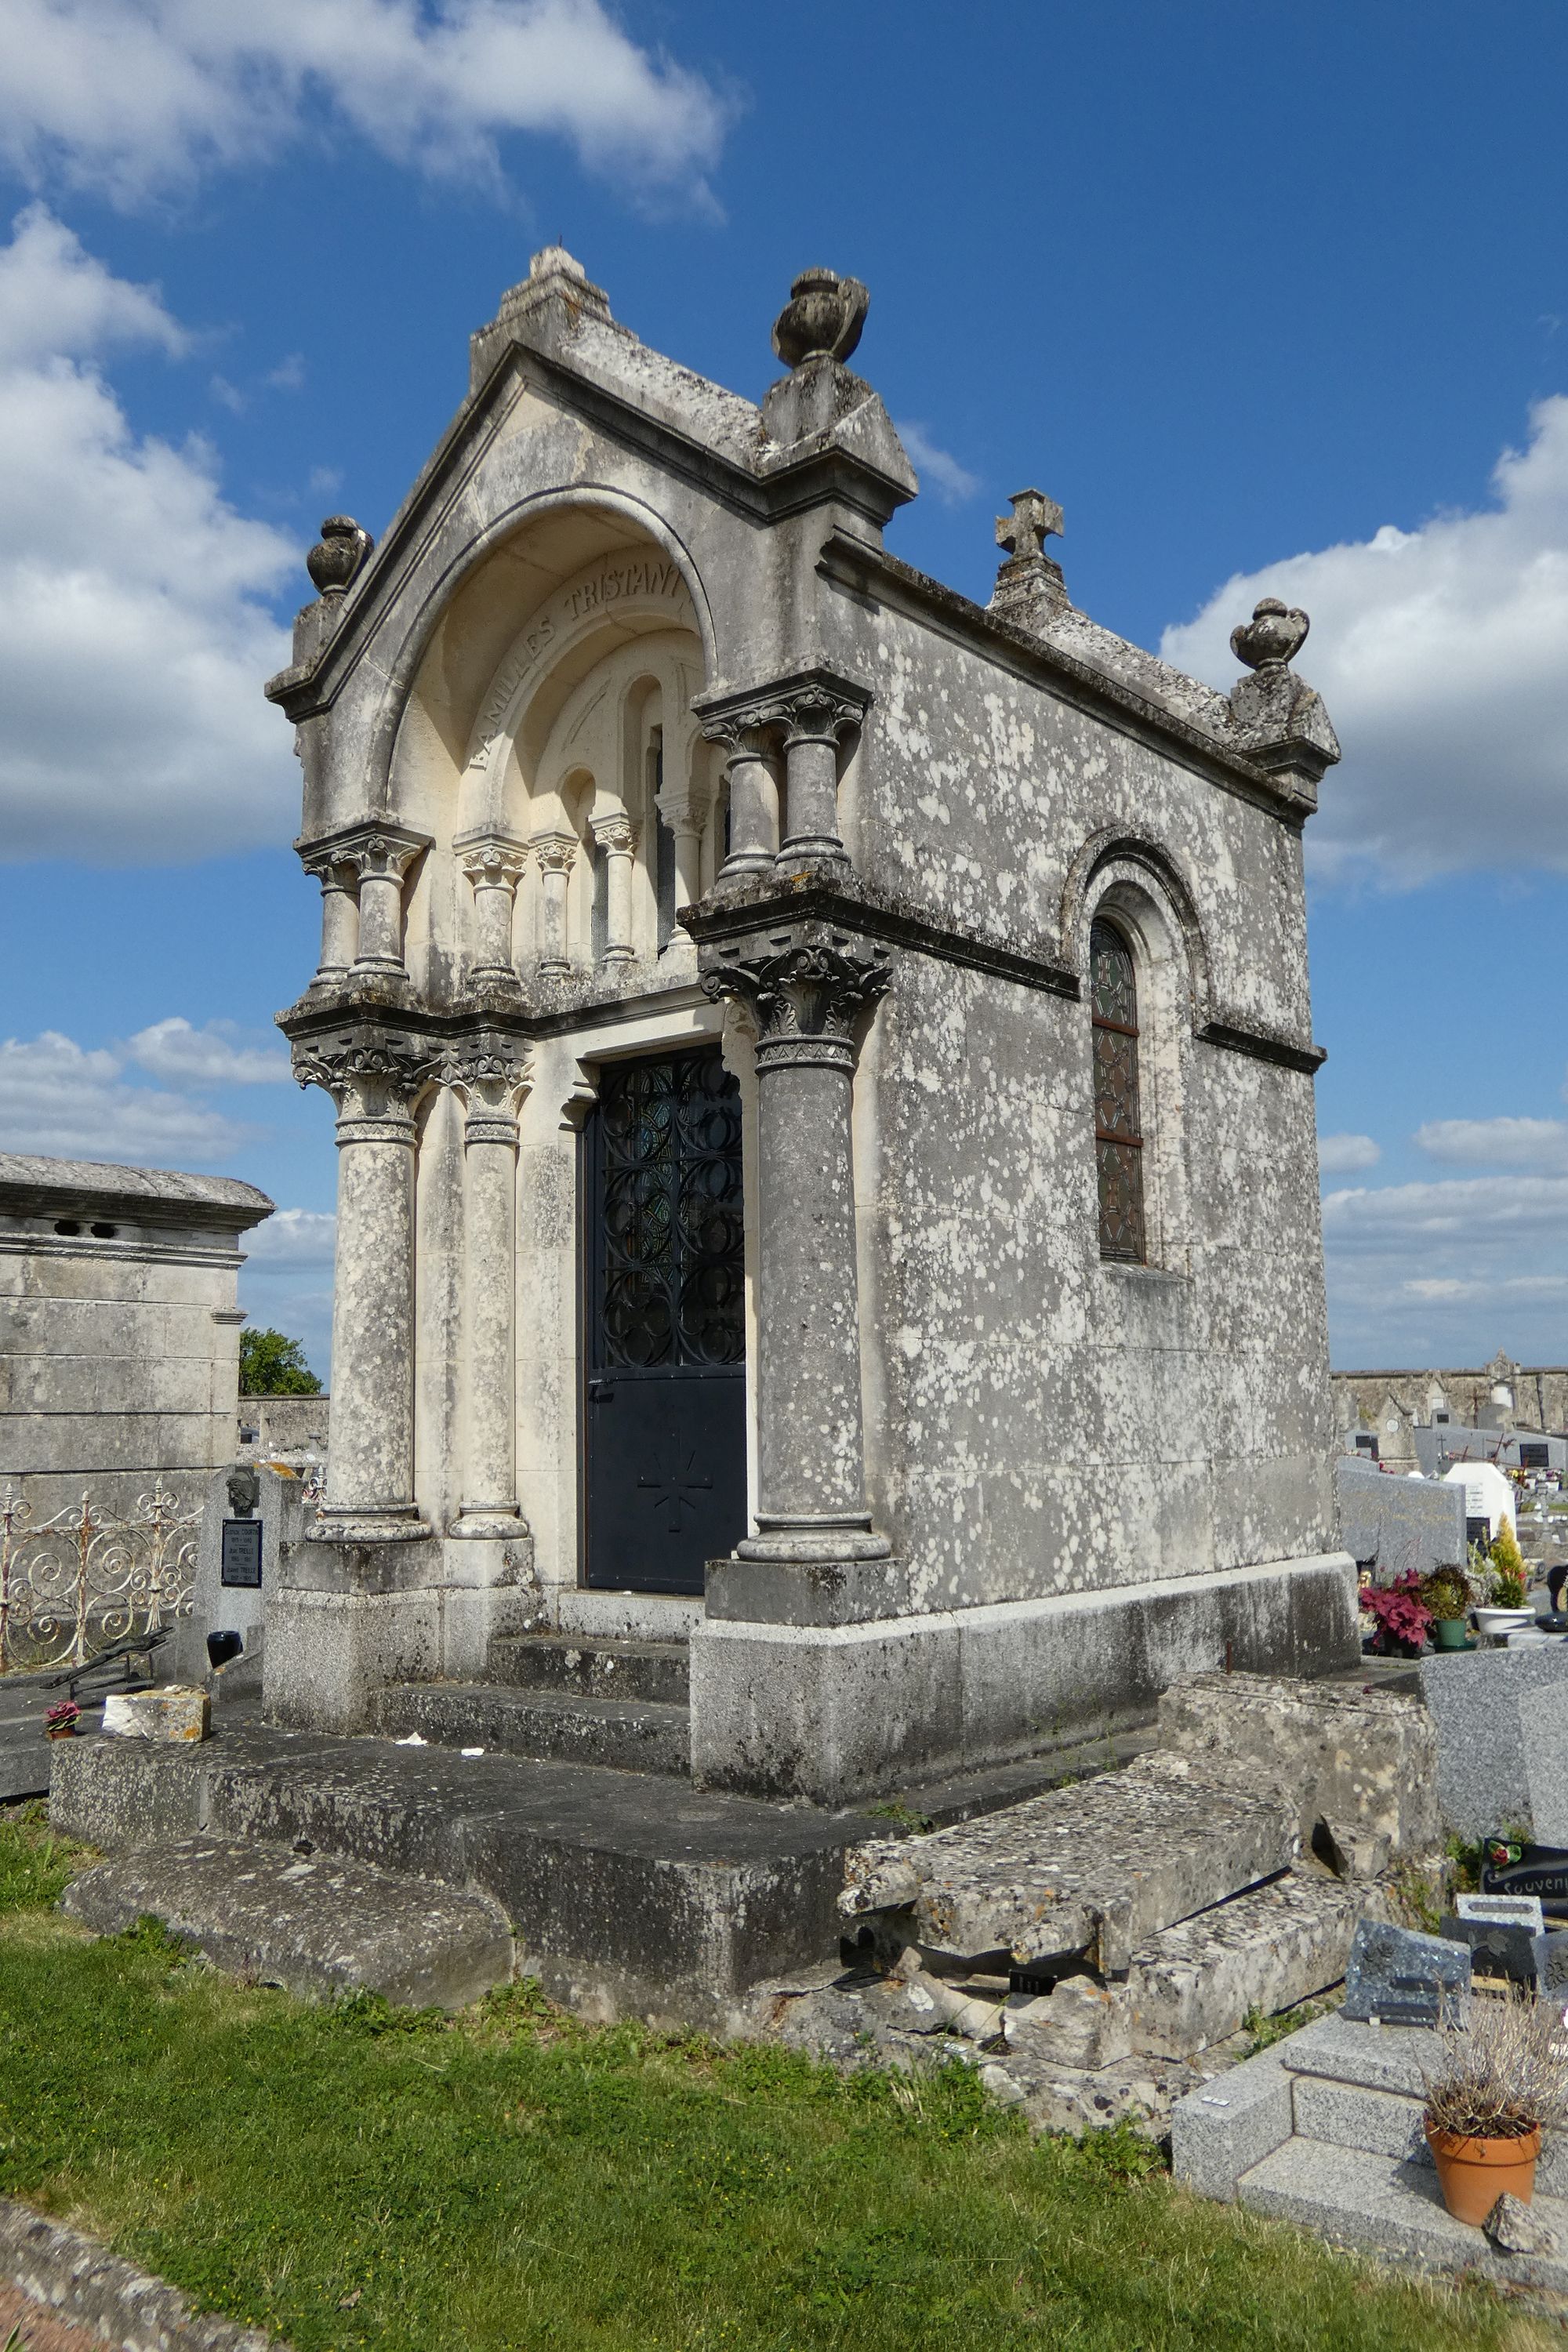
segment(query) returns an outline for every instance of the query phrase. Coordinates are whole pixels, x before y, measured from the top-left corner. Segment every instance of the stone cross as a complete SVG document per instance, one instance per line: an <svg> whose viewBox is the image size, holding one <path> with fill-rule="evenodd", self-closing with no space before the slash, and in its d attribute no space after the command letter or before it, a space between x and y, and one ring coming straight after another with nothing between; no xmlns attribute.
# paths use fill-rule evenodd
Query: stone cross
<svg viewBox="0 0 1568 2352"><path fill-rule="evenodd" d="M1043 556L1046 538L1063 534L1064 521L1061 507L1034 488L1010 495L1011 516L997 519L995 525L996 544L1016 559Z"/></svg>

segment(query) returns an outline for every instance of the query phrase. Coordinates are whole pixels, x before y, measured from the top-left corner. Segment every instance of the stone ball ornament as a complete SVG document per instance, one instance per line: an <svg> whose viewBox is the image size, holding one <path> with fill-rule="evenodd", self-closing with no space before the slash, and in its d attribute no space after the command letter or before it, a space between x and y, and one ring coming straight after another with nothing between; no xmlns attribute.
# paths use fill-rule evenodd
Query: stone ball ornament
<svg viewBox="0 0 1568 2352"><path fill-rule="evenodd" d="M363 568L375 545L372 536L350 517L333 515L322 520L321 540L309 551L306 563L310 579L321 595L345 592Z"/></svg>
<svg viewBox="0 0 1568 2352"><path fill-rule="evenodd" d="M1253 669L1289 665L1305 641L1310 626L1308 614L1300 608L1289 607L1279 598L1266 597L1257 604L1250 622L1238 625L1232 632L1230 642L1234 655L1245 665Z"/></svg>
<svg viewBox="0 0 1568 2352"><path fill-rule="evenodd" d="M858 345L869 303L868 289L860 281L823 268L803 271L792 281L791 299L774 323L772 338L773 351L792 370L811 358L828 357L842 363Z"/></svg>

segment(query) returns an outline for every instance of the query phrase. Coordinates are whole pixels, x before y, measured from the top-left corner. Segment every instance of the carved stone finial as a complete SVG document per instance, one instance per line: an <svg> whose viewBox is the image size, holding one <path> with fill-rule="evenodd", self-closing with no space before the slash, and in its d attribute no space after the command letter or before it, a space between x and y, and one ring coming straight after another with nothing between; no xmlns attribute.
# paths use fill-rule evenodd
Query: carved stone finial
<svg viewBox="0 0 1568 2352"><path fill-rule="evenodd" d="M1044 556L1047 537L1063 535L1064 520L1061 506L1033 488L1010 495L1011 514L995 520L995 543L1014 559Z"/></svg>
<svg viewBox="0 0 1568 2352"><path fill-rule="evenodd" d="M305 562L311 580L321 595L338 594L345 591L361 571L375 545L370 534L348 516L331 516L322 521L321 540L310 549Z"/></svg>
<svg viewBox="0 0 1568 2352"><path fill-rule="evenodd" d="M1290 664L1310 632L1310 616L1301 609L1289 607L1279 598L1267 597L1257 603L1251 622L1237 625L1230 639L1233 653L1246 666L1255 670Z"/></svg>
<svg viewBox="0 0 1568 2352"><path fill-rule="evenodd" d="M794 370L809 358L826 356L843 363L858 344L869 302L868 289L858 280L822 268L801 272L792 282L790 300L773 324L772 341L776 355Z"/></svg>

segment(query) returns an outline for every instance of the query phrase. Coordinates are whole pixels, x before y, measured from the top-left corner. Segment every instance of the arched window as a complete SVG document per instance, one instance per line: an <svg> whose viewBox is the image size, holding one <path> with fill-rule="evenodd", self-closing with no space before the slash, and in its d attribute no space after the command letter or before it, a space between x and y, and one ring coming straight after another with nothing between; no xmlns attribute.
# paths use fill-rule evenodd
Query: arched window
<svg viewBox="0 0 1568 2352"><path fill-rule="evenodd" d="M1146 1256L1142 1135L1139 1094L1139 1034L1136 982L1132 954L1121 934L1106 921L1094 922L1090 938L1092 1050L1100 1255L1107 1259L1143 1264Z"/></svg>

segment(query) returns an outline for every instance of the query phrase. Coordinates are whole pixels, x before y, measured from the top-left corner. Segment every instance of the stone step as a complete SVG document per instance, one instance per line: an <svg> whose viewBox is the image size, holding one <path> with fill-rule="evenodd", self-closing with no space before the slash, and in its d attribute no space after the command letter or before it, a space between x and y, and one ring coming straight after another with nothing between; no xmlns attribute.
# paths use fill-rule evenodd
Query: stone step
<svg viewBox="0 0 1568 2352"><path fill-rule="evenodd" d="M1341 2244L1381 2252L1435 2271L1465 2273L1503 2284L1562 2293L1568 2290L1568 2255L1535 2256L1497 2253L1480 2230L1452 2219L1443 2205L1434 2168L1298 2136L1284 2143L1241 2176L1238 2201L1262 2214L1289 2221ZM1568 2249L1568 2201L1537 2191L1531 2210L1555 2235L1560 2248Z"/></svg>
<svg viewBox="0 0 1568 2352"><path fill-rule="evenodd" d="M544 1690L517 1690L488 1684L432 1683L395 1685L379 1694L376 1707L379 1730L395 1739L416 1732L427 1741L459 1749L472 1748L542 1761L556 1760L633 1771L689 1776L690 1718L686 1706L654 1700L616 1700Z"/></svg>
<svg viewBox="0 0 1568 2352"><path fill-rule="evenodd" d="M1278 1794L1257 1793L1204 1761L1162 1753L1141 1757L1125 1768L919 1838L859 1846L849 1855L841 1910L848 1922L878 1918L877 1935L966 1962L1003 1954L1021 1968L1075 1954L1105 1974L1123 1974L1150 1936L1287 1869L1299 1853L1297 1806Z"/></svg>
<svg viewBox="0 0 1568 2352"><path fill-rule="evenodd" d="M378 1738L336 1738L222 1720L206 1741L179 1747L102 1737L60 1743L52 1759L51 1817L58 1829L111 1853L200 1834L221 1840L254 1839L479 1892L499 1903L520 1942L519 1971L538 1977L552 1996L594 2018L637 2017L663 2030L738 2031L750 1986L836 1954L844 1850L877 1829L865 1814L826 1815L698 1791L679 1778L488 1754L469 1759L439 1746L403 1747Z"/></svg>
<svg viewBox="0 0 1568 2352"><path fill-rule="evenodd" d="M564 1691L575 1696L653 1701L680 1706L689 1704L689 1653L687 1643L672 1641L635 1641L559 1633L532 1633L494 1637L489 1645L488 1679L510 1688Z"/></svg>
<svg viewBox="0 0 1568 2352"><path fill-rule="evenodd" d="M1135 1951L1125 1980L1104 1983L1089 1975L1068 1976L1048 1993L1008 2002L1007 2042L1044 2062L1094 2068L1133 2055L1173 2060L1190 2058L1238 2032L1252 2011L1273 2015L1324 1991L1341 1979L1366 1892L1306 1871L1293 1871L1157 1933Z"/></svg>
<svg viewBox="0 0 1568 2352"><path fill-rule="evenodd" d="M220 1965L312 1999L367 1989L401 2006L460 2008L511 1976L514 1944L502 1906L488 1895L442 1887L363 1863L297 1853L286 1846L199 1836L123 1853L88 1869L68 1886L60 1908L100 1934L115 1934L151 1916Z"/></svg>

